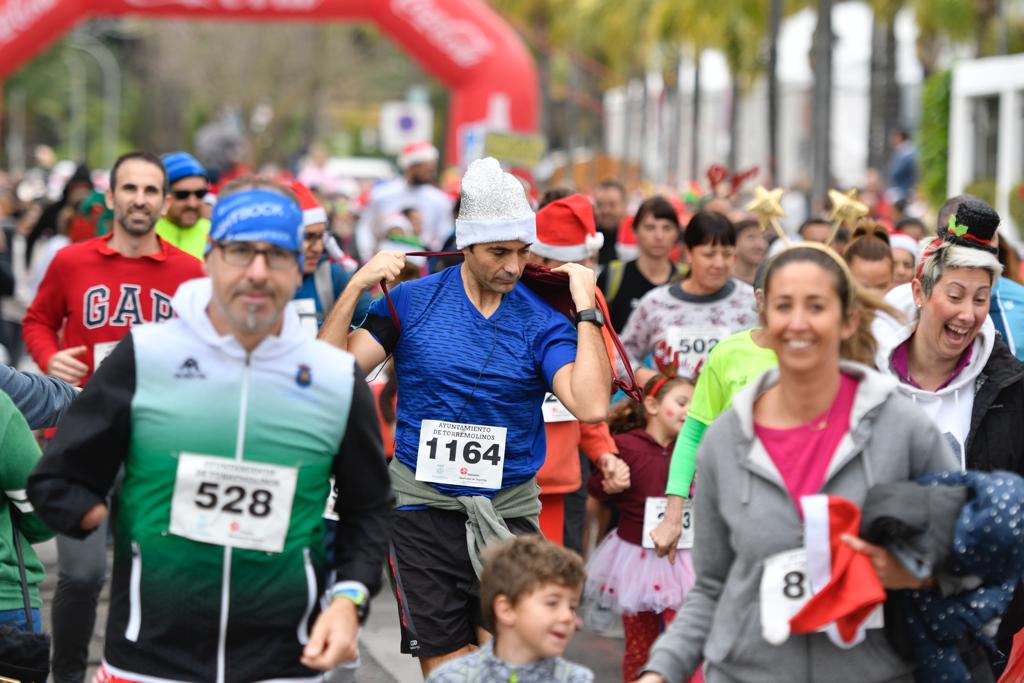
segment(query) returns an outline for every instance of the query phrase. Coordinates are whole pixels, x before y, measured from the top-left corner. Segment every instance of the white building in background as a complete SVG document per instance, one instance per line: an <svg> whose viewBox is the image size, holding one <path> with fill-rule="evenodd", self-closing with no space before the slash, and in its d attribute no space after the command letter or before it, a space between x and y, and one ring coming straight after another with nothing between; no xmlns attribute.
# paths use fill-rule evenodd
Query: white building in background
<svg viewBox="0 0 1024 683"><path fill-rule="evenodd" d="M949 196L959 194L971 183L981 180L995 180L995 207L1003 219L1000 231L1021 250L1021 244L1015 227L1009 209L1009 192L1024 180L1024 83L1024 54L964 61L954 66L951 91L949 157L947 179Z"/></svg>
<svg viewBox="0 0 1024 683"><path fill-rule="evenodd" d="M833 173L843 186L863 184L867 168L872 11L866 3L844 2L833 6L832 25L836 38L833 55L832 148ZM813 78L809 57L817 15L812 9L806 9L782 21L778 49L779 113L779 185L790 186L809 180L811 160L811 94ZM665 165L669 116L660 75L648 76L647 121L639 121L643 89L638 82L605 93L606 148L612 156L641 162L646 176L663 182L673 175ZM704 180L704 170L712 163L726 163L729 146L729 109L732 83L723 54L709 49L702 54L698 180ZM900 12L896 25L897 47L897 80L903 90L901 124L913 130L918 123L922 74L915 48L917 32L912 11ZM762 78L739 105L738 168L756 165L767 169L767 84ZM685 181L690 177L693 65L690 59L682 65L680 77L682 92L677 179ZM645 150L640 154L640 140L645 140Z"/></svg>

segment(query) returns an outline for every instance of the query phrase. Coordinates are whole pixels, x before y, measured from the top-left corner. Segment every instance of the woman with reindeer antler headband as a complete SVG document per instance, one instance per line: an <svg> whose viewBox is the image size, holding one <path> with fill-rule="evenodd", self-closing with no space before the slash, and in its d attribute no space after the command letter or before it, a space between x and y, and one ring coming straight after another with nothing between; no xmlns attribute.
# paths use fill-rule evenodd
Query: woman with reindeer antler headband
<svg viewBox="0 0 1024 683"><path fill-rule="evenodd" d="M655 638L674 617L695 579L689 550L680 550L679 562L656 556L648 533L657 522L665 501L664 496L672 445L686 418L694 387L687 375L680 374L681 354L674 352L662 342L655 351L654 359L659 372L647 381L643 403L632 400L619 403L610 417L609 424L622 459L630 466L630 488L614 495L606 494L602 472L596 471L588 483L589 493L600 500L615 500L620 513L619 527L609 533L594 552L588 566L587 596L602 606L621 613L625 638L625 652L623 660L623 681L635 679ZM698 673L690 682L699 683L704 679Z"/></svg>

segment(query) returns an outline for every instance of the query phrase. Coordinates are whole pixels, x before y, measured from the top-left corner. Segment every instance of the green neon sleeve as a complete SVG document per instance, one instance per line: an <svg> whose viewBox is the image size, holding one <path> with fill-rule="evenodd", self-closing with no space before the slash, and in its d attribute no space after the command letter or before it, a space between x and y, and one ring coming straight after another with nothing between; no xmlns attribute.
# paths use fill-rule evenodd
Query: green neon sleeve
<svg viewBox="0 0 1024 683"><path fill-rule="evenodd" d="M668 480L666 487L666 494L688 498L695 471L697 450L703 438L707 425L691 416L686 421L677 438L671 458Z"/></svg>

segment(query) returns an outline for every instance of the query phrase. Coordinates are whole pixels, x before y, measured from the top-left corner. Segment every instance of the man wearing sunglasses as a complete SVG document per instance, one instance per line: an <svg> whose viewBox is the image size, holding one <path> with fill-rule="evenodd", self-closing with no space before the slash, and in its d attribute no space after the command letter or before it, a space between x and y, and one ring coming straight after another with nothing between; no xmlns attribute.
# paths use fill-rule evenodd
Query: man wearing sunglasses
<svg viewBox="0 0 1024 683"><path fill-rule="evenodd" d="M163 155L162 160L167 174L169 186L168 202L165 214L159 221L156 228L157 234L166 241L201 260L203 259L208 235L210 230L210 221L202 216L203 201L209 191L207 173L200 163L191 155L181 150Z"/></svg>
<svg viewBox="0 0 1024 683"><path fill-rule="evenodd" d="M301 279L301 211L281 188L225 190L213 214L206 266L210 278L186 282L174 296L175 319L132 329L70 409L60 431L28 483L29 496L50 528L82 538L107 516L106 502L95 493L107 490L121 466L125 476L118 495L112 593L101 681L313 681L340 663L356 659L358 623L365 616L370 592L380 586L391 525L391 492L372 395L352 355L306 337L289 302ZM323 514L332 474L336 480L338 518L332 562L325 559Z"/></svg>

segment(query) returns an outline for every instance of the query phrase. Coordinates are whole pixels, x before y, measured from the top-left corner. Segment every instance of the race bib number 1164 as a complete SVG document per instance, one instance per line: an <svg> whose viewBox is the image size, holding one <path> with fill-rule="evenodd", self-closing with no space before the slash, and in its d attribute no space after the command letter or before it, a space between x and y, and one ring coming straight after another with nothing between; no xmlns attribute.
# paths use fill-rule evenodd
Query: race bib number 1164
<svg viewBox="0 0 1024 683"><path fill-rule="evenodd" d="M507 428L482 425L474 425L434 420L423 420L421 424L416 471L416 479L420 481L481 488L496 489L501 487Z"/></svg>

